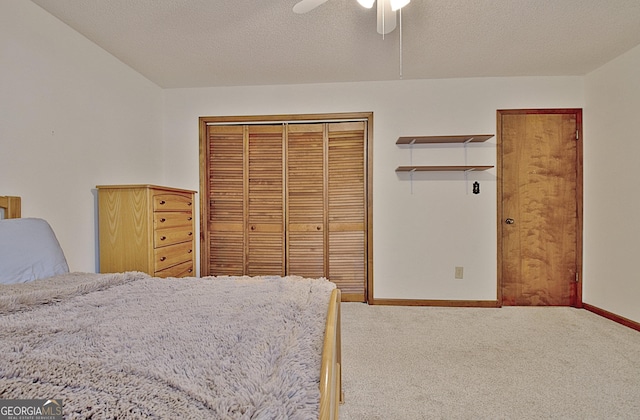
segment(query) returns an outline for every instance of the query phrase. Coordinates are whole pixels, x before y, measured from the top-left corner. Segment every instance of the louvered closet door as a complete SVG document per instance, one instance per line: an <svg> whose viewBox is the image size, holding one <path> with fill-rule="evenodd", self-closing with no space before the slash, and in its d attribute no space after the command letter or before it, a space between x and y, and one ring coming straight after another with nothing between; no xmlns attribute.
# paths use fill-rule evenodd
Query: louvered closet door
<svg viewBox="0 0 640 420"><path fill-rule="evenodd" d="M245 268L245 258L244 238L245 224L244 203L245 199L244 164L244 128L240 126L207 126L207 132L208 138L207 155L209 206L207 214L209 218L204 239L209 248L208 253L208 270L202 275L243 275Z"/></svg>
<svg viewBox="0 0 640 420"><path fill-rule="evenodd" d="M287 274L309 277L324 277L326 272L325 252L325 186L324 167L325 163L324 136L324 124L289 124L287 130L287 151L286 155L287 173Z"/></svg>
<svg viewBox="0 0 640 420"><path fill-rule="evenodd" d="M367 149L367 122L301 122L206 126L207 144L202 146L201 153L206 152L200 166L205 168L203 190L208 192L208 202L202 212L203 218L202 265L201 275L296 275L306 277L326 277L337 284L342 291L343 301L366 301L368 245Z"/></svg>
<svg viewBox="0 0 640 420"><path fill-rule="evenodd" d="M342 292L345 300L365 301L366 268L366 218L365 167L364 152L365 122L328 123L328 236L329 266L327 277L338 285Z"/></svg>
<svg viewBox="0 0 640 420"><path fill-rule="evenodd" d="M247 206L248 210L247 231L247 267L245 271L249 276L264 275L285 275L284 200L284 171L283 154L284 126L280 124L267 126L248 126L248 165L246 169L247 174L248 194Z"/></svg>

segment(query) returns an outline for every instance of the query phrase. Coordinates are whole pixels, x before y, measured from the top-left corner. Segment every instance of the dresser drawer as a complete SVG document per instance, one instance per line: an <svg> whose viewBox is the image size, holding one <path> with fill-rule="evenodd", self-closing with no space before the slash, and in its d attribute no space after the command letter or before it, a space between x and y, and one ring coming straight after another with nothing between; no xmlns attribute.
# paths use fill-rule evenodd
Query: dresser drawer
<svg viewBox="0 0 640 420"><path fill-rule="evenodd" d="M162 247L184 242L191 241L193 238L193 230L191 229L192 225L189 225L188 228L184 226L180 226L171 228L162 229L158 229L154 231L154 248Z"/></svg>
<svg viewBox="0 0 640 420"><path fill-rule="evenodd" d="M156 230L182 226L184 227L188 227L192 226L193 222L193 217L192 213L186 212L154 212L153 216L154 220L154 227Z"/></svg>
<svg viewBox="0 0 640 420"><path fill-rule="evenodd" d="M186 261L193 261L193 245L192 240L188 242L172 245L165 247L157 248L154 250L155 270L156 272Z"/></svg>
<svg viewBox="0 0 640 420"><path fill-rule="evenodd" d="M153 211L183 211L185 210L192 211L193 207L193 201L192 197L188 195L172 194L155 194L153 197Z"/></svg>
<svg viewBox="0 0 640 420"><path fill-rule="evenodd" d="M183 263L155 272L155 276L164 278L169 277L190 277L194 276L194 261L188 261Z"/></svg>

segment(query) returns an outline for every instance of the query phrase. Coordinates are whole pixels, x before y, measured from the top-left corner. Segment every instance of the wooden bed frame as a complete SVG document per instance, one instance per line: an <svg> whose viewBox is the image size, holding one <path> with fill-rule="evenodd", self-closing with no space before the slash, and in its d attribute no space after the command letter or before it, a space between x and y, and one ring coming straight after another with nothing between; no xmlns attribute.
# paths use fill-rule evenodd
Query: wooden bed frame
<svg viewBox="0 0 640 420"><path fill-rule="evenodd" d="M325 333L322 355L320 383L320 390L321 394L319 420L339 419L339 405L344 402L344 398L342 390L341 355L341 330L340 332L341 320L340 308L341 300L341 290L337 288L332 291L330 299L326 322Z"/></svg>
<svg viewBox="0 0 640 420"><path fill-rule="evenodd" d="M344 402L342 389L341 356L341 316L340 312L341 296L340 290L336 288L331 295L327 315L322 354L320 378L320 407L319 420L331 420L339 418L339 405ZM21 218L21 198L16 196L0 196L0 208L4 209L4 219Z"/></svg>
<svg viewBox="0 0 640 420"><path fill-rule="evenodd" d="M0 208L4 209L4 218L21 218L21 201L20 197L12 196L0 196Z"/></svg>

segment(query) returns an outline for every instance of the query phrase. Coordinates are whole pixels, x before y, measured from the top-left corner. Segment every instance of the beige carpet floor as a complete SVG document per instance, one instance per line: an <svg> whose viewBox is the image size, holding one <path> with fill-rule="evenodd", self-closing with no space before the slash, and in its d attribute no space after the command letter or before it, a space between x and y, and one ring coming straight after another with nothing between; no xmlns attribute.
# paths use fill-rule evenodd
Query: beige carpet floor
<svg viewBox="0 0 640 420"><path fill-rule="evenodd" d="M386 420L439 419L640 419L640 333L584 310L553 307L505 307L500 309L372 306L356 303L342 303L343 383L346 403L339 409L342 420L382 419Z"/></svg>

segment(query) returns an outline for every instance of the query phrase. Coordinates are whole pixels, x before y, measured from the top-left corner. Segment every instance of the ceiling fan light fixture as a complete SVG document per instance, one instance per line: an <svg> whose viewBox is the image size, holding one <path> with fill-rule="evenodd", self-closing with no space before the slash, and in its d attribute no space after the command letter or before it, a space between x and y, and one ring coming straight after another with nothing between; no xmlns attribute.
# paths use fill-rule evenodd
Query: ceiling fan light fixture
<svg viewBox="0 0 640 420"><path fill-rule="evenodd" d="M358 0L358 3L362 6L368 9L372 8L375 1L376 0Z"/></svg>
<svg viewBox="0 0 640 420"><path fill-rule="evenodd" d="M409 2L410 4L410 0L390 0L391 8L392 11L396 11L407 5Z"/></svg>

